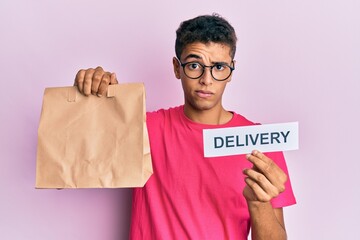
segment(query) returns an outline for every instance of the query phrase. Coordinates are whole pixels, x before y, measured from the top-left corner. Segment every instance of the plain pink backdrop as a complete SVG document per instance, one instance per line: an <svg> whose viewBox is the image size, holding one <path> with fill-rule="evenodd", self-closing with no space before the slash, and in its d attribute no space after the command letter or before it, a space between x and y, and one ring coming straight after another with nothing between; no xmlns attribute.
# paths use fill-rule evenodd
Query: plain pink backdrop
<svg viewBox="0 0 360 240"><path fill-rule="evenodd" d="M224 105L230 110L234 110L255 121L266 123L300 121L300 150L285 153L298 204L284 210L289 239L360 239L357 220L360 213L359 158L357 151L359 147L360 59L360 2L355 0L233 1L188 1L84 1L6 0L0 2L0 31L1 104L0 145L1 160L0 175L0 239L59 240L111 240L127 238L129 224L131 200L131 189L43 190L34 190L37 130L44 87L72 85L77 69L100 66L117 73L118 79L123 82L144 82L147 90L147 109L151 110L182 104L182 91L179 81L173 76L171 60L174 55L175 31L181 21L202 14L217 12L227 18L236 29L239 40L238 45L236 70L225 94Z"/></svg>

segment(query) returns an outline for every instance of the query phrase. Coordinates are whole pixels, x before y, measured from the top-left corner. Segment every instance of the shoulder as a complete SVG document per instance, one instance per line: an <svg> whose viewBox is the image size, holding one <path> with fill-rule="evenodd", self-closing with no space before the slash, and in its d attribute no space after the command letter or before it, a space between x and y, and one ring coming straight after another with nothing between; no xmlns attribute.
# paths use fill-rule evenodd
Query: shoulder
<svg viewBox="0 0 360 240"><path fill-rule="evenodd" d="M146 114L148 118L156 118L163 117L167 115L169 115L178 114L183 108L183 106L175 106L177 107L173 107L166 109L159 109L155 111L147 112Z"/></svg>
<svg viewBox="0 0 360 240"><path fill-rule="evenodd" d="M183 108L183 106L175 106L177 107L173 107L166 109L159 109L155 111L149 112L146 113L147 121L146 119L147 124L156 124L156 123L160 124L170 119L173 119L180 115L181 112Z"/></svg>
<svg viewBox="0 0 360 240"><path fill-rule="evenodd" d="M231 123L235 126L247 126L256 125L260 125L260 123L256 122L254 122L250 120L242 115L235 112L231 112L233 113L233 120L232 118Z"/></svg>

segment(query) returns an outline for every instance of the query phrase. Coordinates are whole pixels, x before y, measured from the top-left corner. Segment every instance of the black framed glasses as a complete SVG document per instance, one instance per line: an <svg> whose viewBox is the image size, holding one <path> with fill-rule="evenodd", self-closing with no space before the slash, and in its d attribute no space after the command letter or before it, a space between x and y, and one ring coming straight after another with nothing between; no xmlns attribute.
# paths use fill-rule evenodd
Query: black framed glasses
<svg viewBox="0 0 360 240"><path fill-rule="evenodd" d="M217 81L224 81L230 77L232 73L232 71L236 69L226 63L217 63L211 66L208 66L195 61L183 63L178 59L179 62L182 67L185 74L188 78L193 79L197 79L201 77L204 73L205 72L205 68L210 68L210 72L213 78ZM232 63L233 65L233 60Z"/></svg>

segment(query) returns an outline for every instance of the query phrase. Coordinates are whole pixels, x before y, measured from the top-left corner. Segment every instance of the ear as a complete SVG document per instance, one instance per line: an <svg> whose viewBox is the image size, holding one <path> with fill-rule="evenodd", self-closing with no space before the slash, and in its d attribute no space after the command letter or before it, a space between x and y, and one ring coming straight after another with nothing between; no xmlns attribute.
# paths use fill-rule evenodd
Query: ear
<svg viewBox="0 0 360 240"><path fill-rule="evenodd" d="M180 64L176 57L173 57L173 68L175 76L177 79L180 79Z"/></svg>

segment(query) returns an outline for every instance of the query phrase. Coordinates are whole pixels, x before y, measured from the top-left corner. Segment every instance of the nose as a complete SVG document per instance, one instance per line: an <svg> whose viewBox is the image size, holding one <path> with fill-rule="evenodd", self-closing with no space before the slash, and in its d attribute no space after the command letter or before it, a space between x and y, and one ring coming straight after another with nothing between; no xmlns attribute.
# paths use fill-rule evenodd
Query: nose
<svg viewBox="0 0 360 240"><path fill-rule="evenodd" d="M204 85L208 85L212 84L213 80L213 78L211 72L211 67L205 66L203 75L200 78L200 84Z"/></svg>

